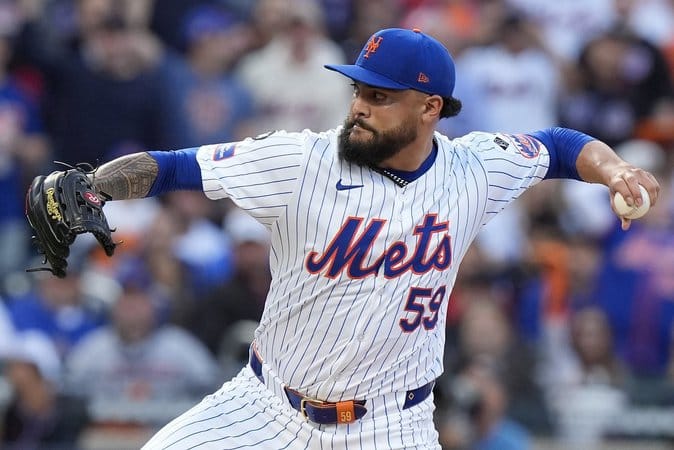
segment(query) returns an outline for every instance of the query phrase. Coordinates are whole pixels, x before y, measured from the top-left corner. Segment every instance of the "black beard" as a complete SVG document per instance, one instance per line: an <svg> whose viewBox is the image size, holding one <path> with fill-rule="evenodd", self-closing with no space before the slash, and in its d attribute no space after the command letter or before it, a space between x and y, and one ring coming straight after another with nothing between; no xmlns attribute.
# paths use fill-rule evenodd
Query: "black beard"
<svg viewBox="0 0 674 450"><path fill-rule="evenodd" d="M344 161L362 166L376 167L383 161L394 156L417 138L417 130L413 127L400 126L385 132L379 132L371 128L357 119L352 119L346 118L343 128L339 136L339 156ZM363 142L355 142L350 139L350 132L355 124L372 133L372 138Z"/></svg>

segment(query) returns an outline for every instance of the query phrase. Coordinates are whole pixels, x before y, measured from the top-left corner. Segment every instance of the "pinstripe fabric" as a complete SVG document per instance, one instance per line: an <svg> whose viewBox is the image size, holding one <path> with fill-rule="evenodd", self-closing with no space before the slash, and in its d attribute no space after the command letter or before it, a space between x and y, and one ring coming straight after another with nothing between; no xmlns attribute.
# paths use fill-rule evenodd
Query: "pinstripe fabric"
<svg viewBox="0 0 674 450"><path fill-rule="evenodd" d="M212 199L228 197L271 230L270 263L273 279L255 339L260 356L273 377L310 397L331 401L386 398L426 384L441 375L448 301L460 261L482 226L529 187L543 179L550 161L546 147L514 136L475 132L453 141L436 132L435 139L439 151L434 165L418 179L402 188L378 172L347 164L337 158L338 129L319 134L306 130L301 133L276 132L263 139L200 147L198 155L205 193ZM277 449L297 435L298 442L320 442L323 448L353 448L353 443L340 432L330 437L337 443L327 444L324 435L330 428L317 429L296 421L295 411L278 405L283 392L260 391L246 374L225 386L214 398L227 399L226 406L215 408L227 417L226 433L242 434L237 442L253 442L260 437L252 431L252 423L265 429L264 436L276 436L277 427L286 428L272 440ZM382 403L383 417L374 417L372 441L361 448L404 448L409 444L397 423L407 427L395 401ZM215 400L209 399L189 413L204 419ZM188 427L192 431L213 426L206 419ZM398 442L384 443L398 432ZM215 426L207 435L221 435ZM337 183L352 189L337 189ZM360 422L350 427L366 426ZM309 448L322 448L312 443Z"/></svg>
<svg viewBox="0 0 674 450"><path fill-rule="evenodd" d="M221 389L167 425L144 446L141 450L156 450L215 449L222 450L245 449L273 450L341 449L346 450L367 449L439 449L437 434L432 425L433 401L432 396L420 404L403 411L401 407L405 400L399 395L388 395L368 400L368 412L362 420L350 425L317 425L307 421L284 400L259 382L250 369L246 367L232 380L224 384Z"/></svg>

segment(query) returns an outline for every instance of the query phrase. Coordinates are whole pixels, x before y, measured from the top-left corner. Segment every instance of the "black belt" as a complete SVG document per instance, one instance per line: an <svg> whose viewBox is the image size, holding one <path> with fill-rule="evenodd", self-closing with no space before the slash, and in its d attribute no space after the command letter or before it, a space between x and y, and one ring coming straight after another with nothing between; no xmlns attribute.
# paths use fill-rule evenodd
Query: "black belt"
<svg viewBox="0 0 674 450"><path fill-rule="evenodd" d="M323 424L351 423L363 417L367 411L365 407L366 400L352 400L337 402L327 402L307 397L289 387L283 387L291 406L312 422ZM420 403L430 395L434 386L434 380L425 385L406 392L405 401L402 409L407 409ZM262 372L262 361L255 349L251 347L249 362L251 368L259 380L264 383Z"/></svg>

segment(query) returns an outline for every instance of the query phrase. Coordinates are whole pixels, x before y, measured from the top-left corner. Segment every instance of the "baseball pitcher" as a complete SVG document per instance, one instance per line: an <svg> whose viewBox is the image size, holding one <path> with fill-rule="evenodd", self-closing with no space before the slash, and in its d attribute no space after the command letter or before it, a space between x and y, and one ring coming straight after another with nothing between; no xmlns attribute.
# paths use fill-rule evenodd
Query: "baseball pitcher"
<svg viewBox="0 0 674 450"><path fill-rule="evenodd" d="M272 239L270 262L273 277L264 312L251 346L249 364L217 391L160 430L144 449L440 449L433 423L433 385L442 370L446 310L460 263L481 227L530 187L548 178L569 178L608 185L611 197L618 191L631 205L644 202L639 186L645 187L652 205L658 198L658 184L652 175L621 160L607 145L575 130L552 128L526 134L471 133L454 141L434 130L440 119L458 114L462 104L452 96L455 79L454 62L443 44L418 30L384 29L370 37L354 65L325 66L353 80L353 99L344 124L328 131L273 132L246 140L173 151L152 151L132 154L108 162L95 172L91 188L97 199L119 200L148 197L179 189L201 190L211 199L228 198L268 228ZM33 187L31 223L55 273L64 274L69 237L62 239L50 229L71 230L43 211L58 211L59 197L37 195L44 191L37 180ZM90 231L81 226L74 233ZM622 218L626 230L631 221Z"/></svg>

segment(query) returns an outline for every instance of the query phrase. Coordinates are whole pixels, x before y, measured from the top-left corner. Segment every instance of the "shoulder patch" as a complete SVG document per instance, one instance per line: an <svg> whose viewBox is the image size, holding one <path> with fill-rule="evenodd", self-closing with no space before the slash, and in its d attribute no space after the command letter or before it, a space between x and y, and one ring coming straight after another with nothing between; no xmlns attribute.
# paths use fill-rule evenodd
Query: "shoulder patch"
<svg viewBox="0 0 674 450"><path fill-rule="evenodd" d="M494 139L494 142L500 147L504 150L505 150L508 148L509 144L507 141L498 136L497 135Z"/></svg>
<svg viewBox="0 0 674 450"><path fill-rule="evenodd" d="M539 155L541 148L541 143L534 138L525 134L510 134L506 135L502 135L512 143L520 154L526 158L531 159L536 157Z"/></svg>
<svg viewBox="0 0 674 450"><path fill-rule="evenodd" d="M213 161L217 161L229 158L233 156L235 152L236 144L218 144L215 148L213 152L212 159Z"/></svg>

